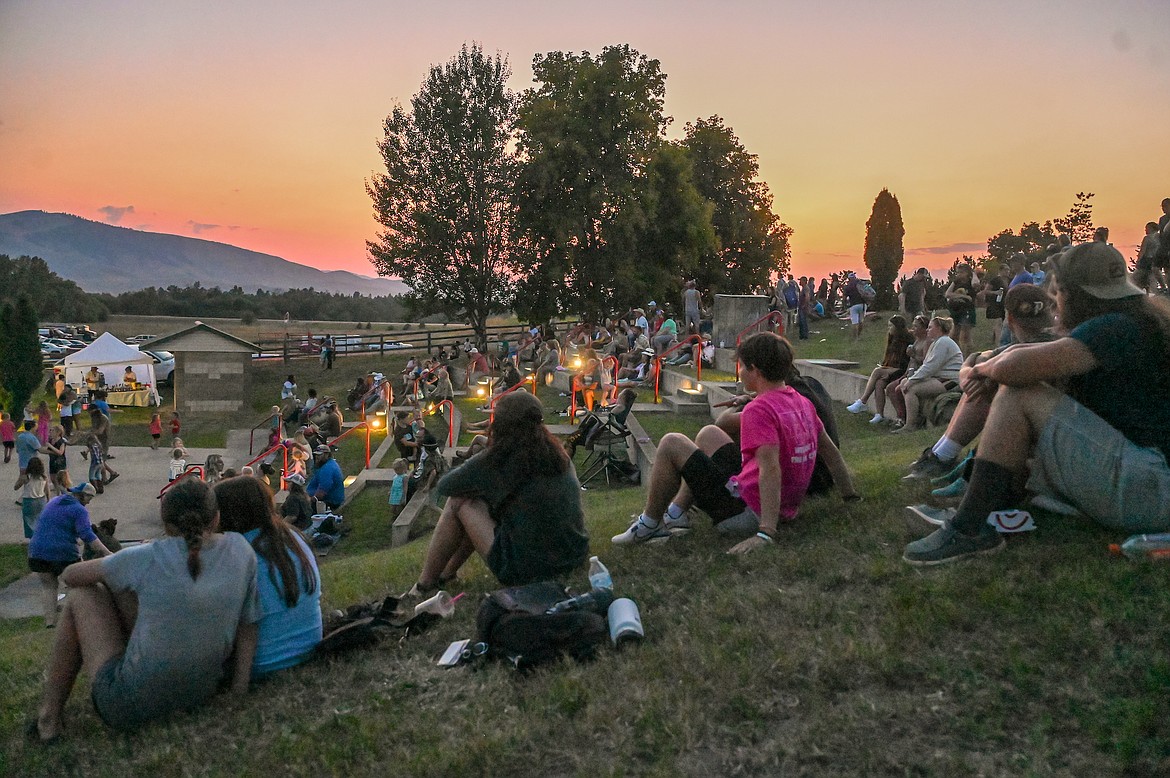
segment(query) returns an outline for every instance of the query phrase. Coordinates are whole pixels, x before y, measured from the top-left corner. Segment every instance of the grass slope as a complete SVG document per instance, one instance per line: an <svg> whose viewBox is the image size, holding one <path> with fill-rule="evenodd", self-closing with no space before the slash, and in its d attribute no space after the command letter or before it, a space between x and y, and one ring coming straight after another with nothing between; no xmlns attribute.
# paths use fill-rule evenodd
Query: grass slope
<svg viewBox="0 0 1170 778"><path fill-rule="evenodd" d="M473 636L475 603L494 583L475 559L455 590L468 592L455 617L427 633L334 662L292 670L240 700L219 699L215 705L126 736L108 733L91 710L83 678L67 711L68 740L53 749L22 744L19 725L36 703L49 636L34 620L0 623L0 774L45 775L333 774L468 775L958 774L1166 774L1170 769L1170 656L1170 604L1165 567L1138 565L1107 556L1104 545L1117 536L1087 522L1040 516L1041 531L1011 541L1007 552L943 569L919 571L900 562L901 547L926 529L907 526L900 508L919 494L897 479L934 433L888 436L839 408L846 457L857 475L867 501L846 507L835 497L809 501L772 549L735 559L708 526L660 547L617 549L607 541L641 507L641 490L592 488L583 493L593 547L613 572L618 593L638 601L647 631L645 643L586 665L562 663L521 678L502 667L439 669L432 662L450 640ZM417 574L426 541L389 552L384 490L370 489L346 512L355 532L321 566L327 610L406 589ZM857 347L842 344L836 353L880 351L882 334L876 326ZM583 570L570 583L586 586Z"/></svg>

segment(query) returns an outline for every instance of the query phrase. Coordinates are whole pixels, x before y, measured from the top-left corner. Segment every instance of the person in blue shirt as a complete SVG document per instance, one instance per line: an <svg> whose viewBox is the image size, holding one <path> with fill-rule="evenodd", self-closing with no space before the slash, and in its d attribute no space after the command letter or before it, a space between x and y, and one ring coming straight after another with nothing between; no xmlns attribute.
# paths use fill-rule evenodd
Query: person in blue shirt
<svg viewBox="0 0 1170 778"><path fill-rule="evenodd" d="M315 499L324 501L329 510L337 510L344 500L344 478L339 465L332 457L332 451L326 444L318 447L314 450L314 473L306 488L307 492Z"/></svg>
<svg viewBox="0 0 1170 778"><path fill-rule="evenodd" d="M271 491L261 480L246 476L239 476L218 482L213 488L220 513L220 530L227 532L239 532L250 543L257 556L257 589L260 601L260 614L258 642L252 664L251 676L254 681L277 671L298 665L310 658L322 637L321 593L319 571L313 554L303 536L277 517Z"/></svg>
<svg viewBox="0 0 1170 778"><path fill-rule="evenodd" d="M96 496L96 489L89 483L84 483L50 501L42 511L29 544L28 557L28 568L38 575L41 583L46 627L55 627L57 610L58 578L67 566L82 560L78 551L78 540L83 541L97 556L105 556L110 553L93 530L86 505Z"/></svg>

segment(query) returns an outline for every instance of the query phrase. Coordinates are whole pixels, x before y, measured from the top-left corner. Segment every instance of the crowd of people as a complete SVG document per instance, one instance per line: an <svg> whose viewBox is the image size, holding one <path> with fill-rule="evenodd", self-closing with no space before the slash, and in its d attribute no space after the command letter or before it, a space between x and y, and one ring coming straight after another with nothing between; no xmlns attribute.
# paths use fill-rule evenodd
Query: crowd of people
<svg viewBox="0 0 1170 778"><path fill-rule="evenodd" d="M1170 530L1170 304L1131 277L1121 253L1102 239L1076 245L1060 244L1031 269L1022 255L980 278L973 268L958 268L944 289L946 313L926 309L927 272L921 268L901 284L898 313L889 318L884 356L849 411L857 414L874 405L873 424L896 418L902 431L920 429L943 394L958 394L941 435L910 468L907 479L942 481L935 504L913 508L935 531L905 548L902 558L911 565L936 565L1004 548L1002 515L1032 506L1086 516L1126 532ZM214 484L186 478L167 492L160 507L166 538L112 554L91 530L84 506L97 494L91 483L68 489L34 461L39 450L56 456L63 433L58 425L38 439L36 416L9 448L15 448L33 505L54 490L62 492L40 511L29 564L55 591L58 576L71 586L49 661L45 690L29 736L49 741L61 734L61 713L75 677L83 669L92 678L94 704L104 721L126 728L206 701L220 684L242 693L250 681L306 661L321 638L320 579L312 551L300 534L315 498L335 509L345 494L328 446L310 420L321 403L299 402L295 377L288 376L276 414L282 442L301 453L305 471L284 474L290 492L282 521L268 485L252 474L226 478ZM581 436L561 442L544 423L545 409L533 392L511 392L493 402L471 452L446 474L436 467L438 441L426 427L425 404L454 394L452 352L408 363L400 380L413 409L395 411L389 431L397 452L388 508L395 517L419 487L446 499L409 597L425 597L451 582L474 553L503 586L565 576L585 564L589 542L572 455ZM622 547L658 543L691 531L698 510L709 518L731 554L752 553L779 542L782 525L796 520L805 497L835 491L844 503L863 499L841 449L831 401L823 386L796 370L793 345L781 335L762 331L743 340L736 349L744 391L693 438L667 432L657 445L642 511L611 542ZM687 284L683 337L669 310L652 305L654 324L639 307L612 321L576 325L562 336L539 327L490 356L467 344L467 387L484 366L490 379L527 361L537 377L564 369L595 378L599 405L610 397L603 369L619 387L625 370L650 364L690 337L702 359L703 323L694 286ZM859 278L845 277L840 287L853 336L859 337L870 300ZM391 405L390 380L375 373L358 381L348 405L368 410L371 395ZM1002 321L986 351L974 348L975 309L982 306L988 319ZM806 278L796 288L796 331L801 334L802 298L817 299L814 280ZM99 558L84 563L60 558L81 541ZM784 281L776 287L785 317L792 310ZM628 391L616 405L627 415L634 395ZM1143 256L1160 257L1160 248L1143 243ZM1159 232L1170 219L1170 199Z"/></svg>

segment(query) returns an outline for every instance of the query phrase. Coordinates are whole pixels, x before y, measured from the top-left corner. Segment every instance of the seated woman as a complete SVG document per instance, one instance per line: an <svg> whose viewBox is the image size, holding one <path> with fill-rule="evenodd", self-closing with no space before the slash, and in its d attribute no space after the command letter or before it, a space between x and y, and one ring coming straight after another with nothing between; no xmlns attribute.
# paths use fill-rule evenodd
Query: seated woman
<svg viewBox="0 0 1170 778"><path fill-rule="evenodd" d="M230 657L232 693L247 692L260 614L256 588L257 557L241 535L217 532L218 512L212 488L198 479L184 479L166 492L160 505L165 537L105 557L69 566L61 576L70 589L49 657L45 687L35 720L29 722L27 735L45 742L57 739L62 734L62 713L77 675L83 669L91 679L91 696L98 714L109 727L127 730L175 711L194 709L216 694Z"/></svg>
<svg viewBox="0 0 1170 778"><path fill-rule="evenodd" d="M554 338L543 341L534 359L536 379L538 384L546 384L550 383L553 375L561 363L561 354L559 342Z"/></svg>
<svg viewBox="0 0 1170 778"><path fill-rule="evenodd" d="M220 526L223 531L241 533L255 551L258 563L257 584L260 602L259 636L252 665L252 679L259 679L277 671L300 664L310 657L322 636L319 575L314 555L301 535L276 516L271 490L257 479L241 476L216 483L214 489L220 512Z"/></svg>
<svg viewBox="0 0 1170 778"><path fill-rule="evenodd" d="M587 347L582 350L580 355L582 366L576 377L575 385L581 394L581 399L585 408L591 411L599 398L604 404L605 394L602 388L602 368L600 359L592 348Z"/></svg>
<svg viewBox="0 0 1170 778"><path fill-rule="evenodd" d="M883 414L885 398L885 387L905 374L910 362L910 348L914 342L914 336L907 327L905 318L901 315L893 315L889 321L886 347L883 362L871 372L862 396L846 408L852 413L860 413L865 410L871 396L876 396L877 411L871 419L871 423L876 424L885 420Z"/></svg>
<svg viewBox="0 0 1170 778"><path fill-rule="evenodd" d="M1002 549L1003 538L987 521L1000 511L1017 508L1028 493L1061 503L1123 533L1170 531L1170 464L1170 308L1164 300L1148 296L1129 281L1125 257L1107 243L1093 242L1074 246L1054 261L1057 319L1069 335L1047 343L1019 344L972 368L964 390L969 393L994 392L994 397L971 473L969 485L955 515L931 535L907 546L902 559L913 565L935 565ZM1067 394L1052 385L1065 381Z"/></svg>
<svg viewBox="0 0 1170 778"><path fill-rule="evenodd" d="M434 531L419 578L411 594L427 594L452 578L473 552L478 553L502 585L514 585L562 576L581 566L587 558L588 538L584 526L580 485L563 446L543 424L543 406L533 394L519 391L502 397L496 406L487 449L444 477L437 486L438 495L449 497Z"/></svg>
<svg viewBox="0 0 1170 778"><path fill-rule="evenodd" d="M305 477L298 473L293 473L285 479L288 494L281 508L281 517L292 526L301 531L307 530L312 525L312 516L315 512L314 506L305 489L306 481Z"/></svg>
<svg viewBox="0 0 1170 778"><path fill-rule="evenodd" d="M949 336L954 324L949 318L936 316L930 320L927 333L933 342L920 368L907 372L899 390L905 399L905 421L895 429L894 433L915 431L924 428L926 424L923 409L925 403L942 393L957 388L960 369L963 364L963 355L958 346Z"/></svg>
<svg viewBox="0 0 1170 778"><path fill-rule="evenodd" d="M910 330L915 342L906 350L909 356L907 372L916 369L921 366L933 341L928 335L929 317L923 313L914 317ZM905 379L905 374L886 383L884 393L885 399L890 401L894 409L894 423L905 422L906 412L904 396L900 390ZM884 400L878 400L876 404L878 412L884 413Z"/></svg>

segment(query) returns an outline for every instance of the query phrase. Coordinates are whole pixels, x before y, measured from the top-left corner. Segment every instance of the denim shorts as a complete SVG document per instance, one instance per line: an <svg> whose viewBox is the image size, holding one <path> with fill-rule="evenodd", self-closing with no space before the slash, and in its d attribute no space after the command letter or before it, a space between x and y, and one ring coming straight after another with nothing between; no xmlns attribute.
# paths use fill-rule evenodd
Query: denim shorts
<svg viewBox="0 0 1170 778"><path fill-rule="evenodd" d="M1072 507L1101 524L1128 532L1162 532L1170 530L1170 467L1160 449L1142 447L1132 442L1093 412L1066 395L1056 405L1038 440L1027 488L1029 492L1038 496L1037 504L1045 504L1049 498Z"/></svg>
<svg viewBox="0 0 1170 778"><path fill-rule="evenodd" d="M851 324L858 325L862 323L866 309L866 305L863 303L850 306L848 310Z"/></svg>

